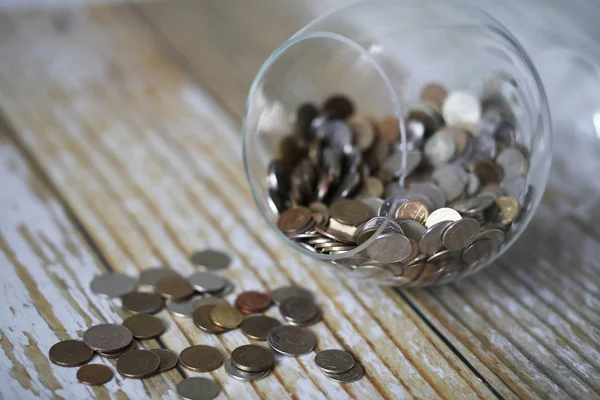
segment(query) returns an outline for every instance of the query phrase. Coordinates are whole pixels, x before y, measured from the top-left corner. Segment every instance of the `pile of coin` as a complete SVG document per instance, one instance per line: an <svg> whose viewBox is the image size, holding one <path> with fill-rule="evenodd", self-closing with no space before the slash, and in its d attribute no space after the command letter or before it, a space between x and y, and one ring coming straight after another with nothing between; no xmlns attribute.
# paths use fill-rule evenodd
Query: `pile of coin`
<svg viewBox="0 0 600 400"><path fill-rule="evenodd" d="M334 381L347 383L355 381L361 378L364 373L364 369L354 358L351 354L345 351L336 349L330 349L319 352L314 359L315 363L328 378Z"/></svg>
<svg viewBox="0 0 600 400"><path fill-rule="evenodd" d="M350 271L350 275L394 285L418 285L445 282L473 271L495 253L515 231L532 194L526 182L530 156L526 147L518 141L516 106L499 93L506 93L505 81L490 80L481 98L466 90L448 92L440 84L432 83L422 89L420 103L408 110L403 127L394 116L377 118L356 114L353 102L343 95L332 95L320 108L307 102L298 108L291 134L283 138L279 144L279 156L269 164L267 174L269 206L278 214L277 228L296 244L312 252L338 256L334 262Z"/></svg>

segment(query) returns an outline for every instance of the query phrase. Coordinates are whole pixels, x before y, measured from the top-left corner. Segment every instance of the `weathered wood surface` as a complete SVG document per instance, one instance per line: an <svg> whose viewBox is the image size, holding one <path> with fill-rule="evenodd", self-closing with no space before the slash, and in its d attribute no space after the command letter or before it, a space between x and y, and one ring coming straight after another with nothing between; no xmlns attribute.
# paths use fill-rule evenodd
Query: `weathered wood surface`
<svg viewBox="0 0 600 400"><path fill-rule="evenodd" d="M167 11L158 4L74 12L67 17L40 13L6 13L0 16L0 104L8 125L0 147L2 271L6 276L1 298L0 394L6 398L62 396L68 398L99 396L139 398L176 397L173 388L187 371L179 370L142 382L115 378L107 387L93 390L75 382L75 370L49 365L45 354L56 340L80 336L87 326L102 320L119 321L123 316L118 303L101 299L88 291L92 275L108 269L133 274L152 265L165 264L186 274L194 270L186 258L192 251L207 246L228 249L235 261L226 274L242 289L257 288L270 289L291 281L315 291L324 312L324 321L311 329L319 336L319 348L349 348L366 367L367 376L354 384L339 385L326 380L309 357L281 360L269 378L248 385L228 378L222 369L210 374L223 388L222 398L467 398L566 397L595 398L599 396L600 299L597 240L585 232L579 220L564 218L555 212L566 176L552 180L555 189L521 241L496 267L452 286L404 293L342 281L331 272L283 248L256 211L248 191L241 164L239 140L240 99L244 97L258 60L273 49L271 29L290 34L298 27L282 13L262 29L248 27L250 8L233 9L229 2L205 2L183 11L174 6ZM173 318L163 311L160 315L170 326L160 342L145 343L150 347L163 345L178 352L191 343L212 343L227 353L247 341L239 331L215 337L200 332L189 320ZM192 18L205 33L188 39L187 23ZM178 52L182 39L198 44L195 52ZM238 54L240 59L226 66L224 52ZM223 104L227 116L199 82Z"/></svg>

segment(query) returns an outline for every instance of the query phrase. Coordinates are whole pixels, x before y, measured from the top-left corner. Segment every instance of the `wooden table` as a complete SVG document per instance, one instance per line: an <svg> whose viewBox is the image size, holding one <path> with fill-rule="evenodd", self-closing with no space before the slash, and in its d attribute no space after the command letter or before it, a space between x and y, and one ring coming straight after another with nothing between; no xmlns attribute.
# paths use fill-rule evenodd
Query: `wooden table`
<svg viewBox="0 0 600 400"><path fill-rule="evenodd" d="M175 386L185 376L208 375L223 389L219 398L311 399L378 398L600 398L600 246L591 222L558 211L570 195L561 188L569 175L553 175L543 206L522 239L495 267L455 284L424 290L399 291L340 280L331 271L285 248L267 227L252 202L242 169L239 131L244 99L255 71L272 49L311 17L332 4L313 1L311 7L291 14L286 6L270 3L269 21L260 18L261 7L215 0L178 7L159 4L112 6L75 11L7 12L0 15L0 107L3 113L0 140L0 262L2 277L0 296L0 398L177 398ZM89 291L93 276L110 270L135 275L147 267L163 264L189 275L194 269L187 260L190 253L207 246L227 250L235 260L226 274L240 289L270 289L292 282L314 291L324 314L323 322L310 328L319 338L318 349L346 348L365 366L366 376L356 383L339 385L324 378L310 356L281 359L268 379L247 384L230 379L222 368L210 374L199 374L179 369L141 381L116 377L103 387L88 387L76 382L75 369L55 366L47 358L49 346L62 339L80 337L87 327L103 321L122 321L125 315L118 301L105 300ZM163 310L159 315L169 326L160 340L142 342L146 348L166 347L178 352L191 344L209 343L228 353L248 340L237 330L217 337L200 332L189 319L175 318Z"/></svg>

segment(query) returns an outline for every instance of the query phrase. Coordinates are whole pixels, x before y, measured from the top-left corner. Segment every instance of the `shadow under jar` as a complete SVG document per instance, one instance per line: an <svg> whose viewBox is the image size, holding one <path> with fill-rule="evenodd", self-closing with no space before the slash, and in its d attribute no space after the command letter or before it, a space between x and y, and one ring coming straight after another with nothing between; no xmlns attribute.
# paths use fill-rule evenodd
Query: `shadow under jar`
<svg viewBox="0 0 600 400"><path fill-rule="evenodd" d="M551 159L550 115L544 89L535 68L521 46L507 30L479 9L452 1L371 0L344 7L313 21L278 48L262 66L249 93L244 125L243 154L249 184L259 210L281 239L299 252L334 266L345 276L397 286L421 286L450 282L485 267L509 248L528 223L538 205L547 181Z"/></svg>

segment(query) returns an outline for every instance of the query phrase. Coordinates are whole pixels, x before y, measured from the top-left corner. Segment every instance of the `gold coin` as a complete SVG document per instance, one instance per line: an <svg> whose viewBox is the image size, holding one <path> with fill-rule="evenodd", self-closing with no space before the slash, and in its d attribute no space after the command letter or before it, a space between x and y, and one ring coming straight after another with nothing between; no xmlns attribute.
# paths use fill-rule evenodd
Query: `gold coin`
<svg viewBox="0 0 600 400"><path fill-rule="evenodd" d="M500 224L507 225L511 223L517 216L519 212L519 206L518 202L515 198L508 196L501 196L495 201L499 209L499 213L498 217Z"/></svg>
<svg viewBox="0 0 600 400"><path fill-rule="evenodd" d="M429 216L429 212L426 206L422 203L418 201L413 200L409 200L404 203L400 206L396 212L396 219L410 219L418 222L424 224Z"/></svg>
<svg viewBox="0 0 600 400"><path fill-rule="evenodd" d="M243 319L243 315L240 311L233 307L229 306L215 306L210 312L210 318L214 324L223 328L232 329L238 327L241 323Z"/></svg>

